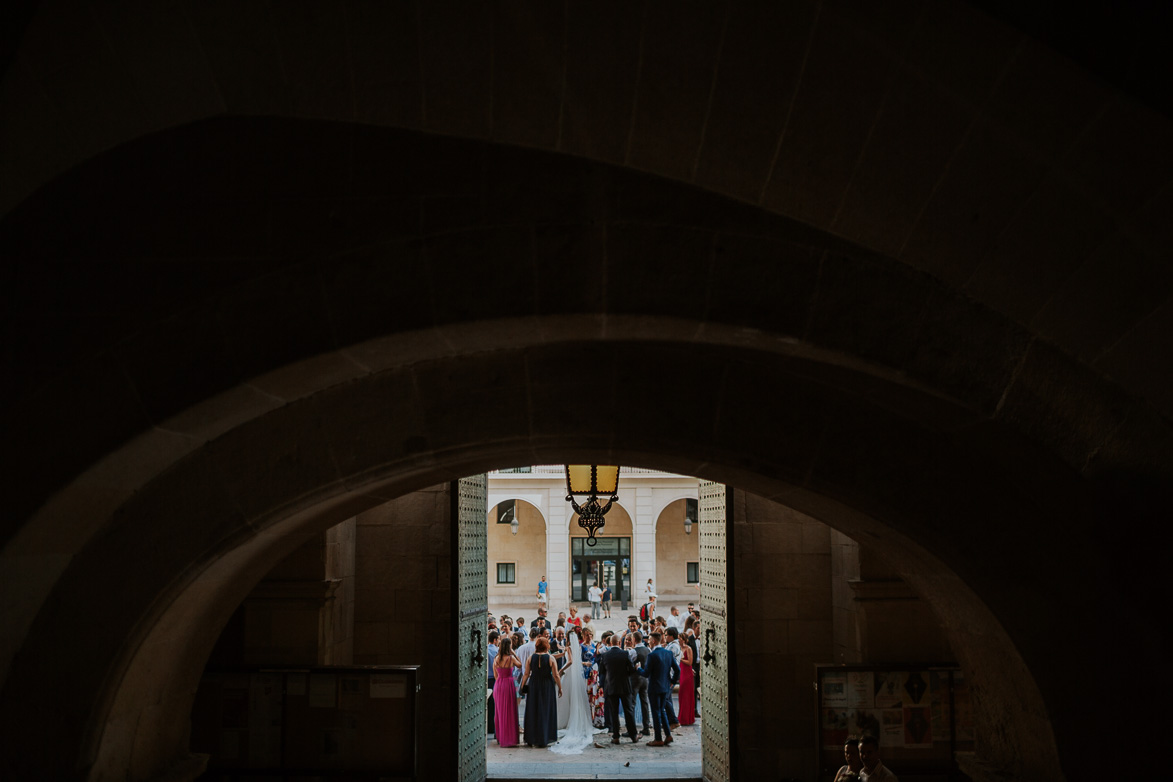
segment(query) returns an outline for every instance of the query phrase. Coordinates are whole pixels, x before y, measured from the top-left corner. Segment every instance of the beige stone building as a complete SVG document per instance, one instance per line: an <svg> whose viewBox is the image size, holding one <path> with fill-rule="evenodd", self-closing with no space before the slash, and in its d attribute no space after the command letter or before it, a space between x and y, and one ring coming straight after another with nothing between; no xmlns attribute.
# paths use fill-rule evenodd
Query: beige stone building
<svg viewBox="0 0 1173 782"><path fill-rule="evenodd" d="M697 479L650 469L630 468L621 469L619 500L612 506L595 547L586 544L586 535L566 498L565 474L562 465L544 465L491 472L488 477L489 524L488 529L489 605L526 603L536 599L537 582L544 574L547 578L551 610L564 610L569 603L585 604L590 584L610 585L616 606L642 604L650 578L666 611L666 600L694 601L699 593L699 531L693 529L696 518Z"/></svg>

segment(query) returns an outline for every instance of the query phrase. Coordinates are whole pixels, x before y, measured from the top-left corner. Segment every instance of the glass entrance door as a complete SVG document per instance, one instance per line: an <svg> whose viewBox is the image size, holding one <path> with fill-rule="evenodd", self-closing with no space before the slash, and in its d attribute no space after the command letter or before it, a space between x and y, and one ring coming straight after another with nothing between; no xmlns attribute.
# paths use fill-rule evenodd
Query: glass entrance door
<svg viewBox="0 0 1173 782"><path fill-rule="evenodd" d="M574 602L584 602L588 600L588 591L590 586L597 583L604 589L609 586L613 594L612 599L613 606L625 607L630 598L630 538L598 538L596 546L592 547L585 545L585 538L572 538L571 597Z"/></svg>

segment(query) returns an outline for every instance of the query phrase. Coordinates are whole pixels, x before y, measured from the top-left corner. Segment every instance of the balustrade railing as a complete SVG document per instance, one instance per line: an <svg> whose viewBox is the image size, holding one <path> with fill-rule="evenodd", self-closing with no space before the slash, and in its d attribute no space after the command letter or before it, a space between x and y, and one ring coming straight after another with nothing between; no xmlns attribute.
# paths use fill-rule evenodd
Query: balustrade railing
<svg viewBox="0 0 1173 782"><path fill-rule="evenodd" d="M489 472L489 475L495 477L508 477L521 476L530 477L537 476L541 477L564 476L564 465L537 465L524 467L508 468ZM680 477L676 474L653 469L623 467L620 472L621 477L634 475L649 476Z"/></svg>

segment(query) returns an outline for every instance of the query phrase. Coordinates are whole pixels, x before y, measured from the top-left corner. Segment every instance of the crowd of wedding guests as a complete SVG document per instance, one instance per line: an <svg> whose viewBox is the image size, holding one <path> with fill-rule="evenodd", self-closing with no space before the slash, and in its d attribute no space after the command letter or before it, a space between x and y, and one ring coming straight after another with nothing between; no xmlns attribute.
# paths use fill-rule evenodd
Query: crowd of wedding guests
<svg viewBox="0 0 1173 782"><path fill-rule="evenodd" d="M558 710L567 676L581 676L585 680L591 718L596 729L612 733L612 743L619 743L620 727L632 741L655 734L649 746L667 746L673 741L671 731L694 724L698 710L701 671L699 651L700 611L690 602L684 614L674 605L667 616L658 613L653 596L627 619L627 627L619 632L608 630L597 633L590 612L580 613L576 605L552 618L543 606L533 620L505 615L488 617L488 685L490 692L488 730L502 747L526 746L545 747L558 741ZM569 650L572 633L580 642L581 670L574 671ZM673 703L672 690L677 690L678 708ZM626 725L619 724L621 714Z"/></svg>

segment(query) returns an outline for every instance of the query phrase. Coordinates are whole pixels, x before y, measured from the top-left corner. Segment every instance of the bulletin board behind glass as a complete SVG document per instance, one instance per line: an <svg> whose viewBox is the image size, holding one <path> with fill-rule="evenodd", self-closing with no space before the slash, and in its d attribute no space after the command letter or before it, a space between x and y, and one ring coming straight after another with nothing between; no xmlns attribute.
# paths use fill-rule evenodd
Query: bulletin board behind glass
<svg viewBox="0 0 1173 782"><path fill-rule="evenodd" d="M955 665L922 665L846 666L816 665L819 736L819 767L823 775L833 775L843 763L843 744L849 736L875 735L878 739L883 763L899 775L947 774L955 769L955 753L973 751L974 735L970 693L961 670Z"/></svg>

